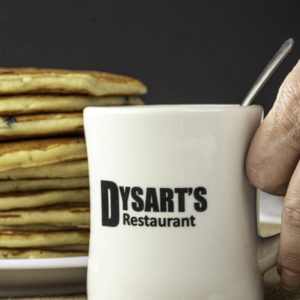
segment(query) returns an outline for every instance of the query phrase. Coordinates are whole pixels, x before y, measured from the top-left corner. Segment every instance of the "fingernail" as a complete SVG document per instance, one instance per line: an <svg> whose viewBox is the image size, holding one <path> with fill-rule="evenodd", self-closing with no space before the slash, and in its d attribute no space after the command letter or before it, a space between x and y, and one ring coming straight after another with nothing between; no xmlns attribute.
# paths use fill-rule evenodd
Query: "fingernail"
<svg viewBox="0 0 300 300"><path fill-rule="evenodd" d="M292 290L297 289L300 284L300 274L298 274L284 268L282 268L281 273L281 280L282 284L285 289Z"/></svg>

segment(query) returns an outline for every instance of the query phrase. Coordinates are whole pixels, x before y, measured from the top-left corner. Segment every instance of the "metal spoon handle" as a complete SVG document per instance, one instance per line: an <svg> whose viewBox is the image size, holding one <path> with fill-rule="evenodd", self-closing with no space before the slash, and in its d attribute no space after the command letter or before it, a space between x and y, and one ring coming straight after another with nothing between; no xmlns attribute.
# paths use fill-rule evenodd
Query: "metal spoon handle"
<svg viewBox="0 0 300 300"><path fill-rule="evenodd" d="M250 105L258 93L265 84L272 74L284 59L291 50L294 44L294 40L291 38L284 42L284 43L280 48L275 54L271 60L263 70L258 77L254 84L249 91L245 97L241 105L246 106Z"/></svg>

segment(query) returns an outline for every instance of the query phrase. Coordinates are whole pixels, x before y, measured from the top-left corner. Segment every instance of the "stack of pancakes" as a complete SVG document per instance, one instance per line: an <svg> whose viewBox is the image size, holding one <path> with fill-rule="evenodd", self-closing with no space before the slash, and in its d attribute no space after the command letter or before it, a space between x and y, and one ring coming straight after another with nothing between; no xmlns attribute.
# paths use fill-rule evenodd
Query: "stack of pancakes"
<svg viewBox="0 0 300 300"><path fill-rule="evenodd" d="M138 105L143 103L137 96L146 92L146 87L139 81L128 77L93 71L75 71L44 69L4 69L0 69L0 254L0 258L30 258L87 255L89 236L89 186L86 148L83 133L82 109L87 106Z"/></svg>

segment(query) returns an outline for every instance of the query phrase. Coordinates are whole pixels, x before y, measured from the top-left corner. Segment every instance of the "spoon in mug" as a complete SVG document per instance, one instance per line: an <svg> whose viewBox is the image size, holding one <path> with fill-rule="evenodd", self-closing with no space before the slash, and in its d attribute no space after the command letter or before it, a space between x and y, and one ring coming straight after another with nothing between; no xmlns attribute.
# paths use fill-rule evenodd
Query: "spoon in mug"
<svg viewBox="0 0 300 300"><path fill-rule="evenodd" d="M255 82L243 100L243 101L240 106L247 106L251 104L258 93L276 69L285 58L290 51L291 51L294 44L294 40L291 38L286 41L283 44L280 48L275 54L271 60L266 66L260 74Z"/></svg>

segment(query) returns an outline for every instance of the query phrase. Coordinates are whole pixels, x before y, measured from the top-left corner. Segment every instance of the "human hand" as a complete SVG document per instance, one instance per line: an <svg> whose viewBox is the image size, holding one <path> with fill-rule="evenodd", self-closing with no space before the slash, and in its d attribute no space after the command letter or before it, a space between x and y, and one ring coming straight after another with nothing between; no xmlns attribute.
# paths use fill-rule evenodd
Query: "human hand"
<svg viewBox="0 0 300 300"><path fill-rule="evenodd" d="M266 192L277 195L285 195L284 203L282 213L282 227L280 239L277 268L282 282L285 287L292 288L297 288L300 284L300 160L300 60L288 76L287 76L280 88L275 102L273 107L258 129L251 143L246 162L246 172L251 183L256 187Z"/></svg>

